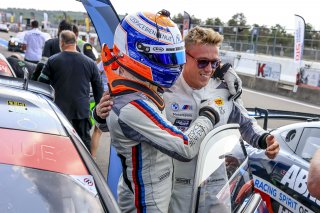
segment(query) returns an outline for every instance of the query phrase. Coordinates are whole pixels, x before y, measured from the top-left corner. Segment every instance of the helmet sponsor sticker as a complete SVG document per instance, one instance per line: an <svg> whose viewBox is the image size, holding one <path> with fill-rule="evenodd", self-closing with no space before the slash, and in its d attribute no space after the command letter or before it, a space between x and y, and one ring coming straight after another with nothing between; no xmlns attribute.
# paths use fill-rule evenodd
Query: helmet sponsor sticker
<svg viewBox="0 0 320 213"><path fill-rule="evenodd" d="M261 178L254 175L253 174L254 184L255 188L263 193L265 193L275 200L281 205L293 212L302 212L315 213L312 211L307 207L302 204L286 193L269 182Z"/></svg>
<svg viewBox="0 0 320 213"><path fill-rule="evenodd" d="M130 16L126 17L128 24L134 28L142 34L146 36L150 37L153 39L158 40L157 35L157 29L153 26L149 24L143 20L139 17L135 15L136 16ZM160 39L159 37L160 42L169 43L171 44L174 43L172 35L170 32L167 32L159 29L160 35Z"/></svg>
<svg viewBox="0 0 320 213"><path fill-rule="evenodd" d="M138 51L146 53L162 53L160 54L167 53L174 53L181 52L185 51L184 41L177 44L156 45L155 45L138 42L136 46Z"/></svg>
<svg viewBox="0 0 320 213"><path fill-rule="evenodd" d="M90 175L85 175L81 176L71 175L72 179L81 186L94 195L97 195L97 189L96 189L93 177Z"/></svg>

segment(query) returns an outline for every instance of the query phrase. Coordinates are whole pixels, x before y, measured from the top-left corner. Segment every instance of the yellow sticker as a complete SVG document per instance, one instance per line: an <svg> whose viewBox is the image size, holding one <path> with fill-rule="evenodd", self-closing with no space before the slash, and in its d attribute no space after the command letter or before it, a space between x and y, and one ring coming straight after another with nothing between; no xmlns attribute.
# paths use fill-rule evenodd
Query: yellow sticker
<svg viewBox="0 0 320 213"><path fill-rule="evenodd" d="M7 104L11 106L17 106L26 107L26 104L22 103L23 102L11 101L7 101Z"/></svg>
<svg viewBox="0 0 320 213"><path fill-rule="evenodd" d="M87 49L85 50L91 50L92 48L92 47L88 45L89 46L84 47Z"/></svg>
<svg viewBox="0 0 320 213"><path fill-rule="evenodd" d="M222 98L218 98L214 100L214 101L217 106L221 106L224 105L224 100Z"/></svg>

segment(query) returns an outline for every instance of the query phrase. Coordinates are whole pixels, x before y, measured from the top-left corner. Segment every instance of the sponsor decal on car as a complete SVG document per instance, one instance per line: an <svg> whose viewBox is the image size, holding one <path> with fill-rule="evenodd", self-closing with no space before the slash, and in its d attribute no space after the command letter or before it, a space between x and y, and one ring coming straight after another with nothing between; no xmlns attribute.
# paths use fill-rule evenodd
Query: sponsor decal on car
<svg viewBox="0 0 320 213"><path fill-rule="evenodd" d="M281 184L286 185L293 190L302 195L308 199L320 205L320 201L315 198L311 196L307 188L308 171L304 169L303 169L296 165L292 165L288 171L286 173L281 180Z"/></svg>
<svg viewBox="0 0 320 213"><path fill-rule="evenodd" d="M8 105L13 106L18 106L25 107L26 105L26 104L21 102L15 101L9 101L8 99L7 103Z"/></svg>
<svg viewBox="0 0 320 213"><path fill-rule="evenodd" d="M94 195L97 195L97 191L95 185L93 177L90 175L85 175L81 176L71 175L72 179L81 186Z"/></svg>
<svg viewBox="0 0 320 213"><path fill-rule="evenodd" d="M302 212L315 213L312 211L307 207L303 205L292 197L280 189L276 187L271 183L265 180L254 175L253 174L254 184L255 188L260 191L267 194L273 199L275 200L281 205L293 212Z"/></svg>

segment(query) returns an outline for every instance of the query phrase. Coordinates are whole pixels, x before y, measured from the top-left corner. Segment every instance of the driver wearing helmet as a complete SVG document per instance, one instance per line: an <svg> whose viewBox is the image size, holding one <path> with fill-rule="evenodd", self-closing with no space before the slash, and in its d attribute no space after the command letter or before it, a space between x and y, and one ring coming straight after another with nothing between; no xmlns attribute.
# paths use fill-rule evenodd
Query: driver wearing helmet
<svg viewBox="0 0 320 213"><path fill-rule="evenodd" d="M110 131L111 141L121 159L123 173L120 179L118 187L119 206L122 212L167 212L171 196L173 173L173 158L182 161L190 161L198 152L201 140L213 129L215 123L219 121L217 110L213 105L207 105L200 111L200 115L184 133L172 125L166 118L164 111L164 104L161 94L164 88L168 88L172 86L181 73L182 66L185 62L185 48L178 27L170 20L168 11L163 10L155 14L144 12L128 15L122 20L115 31L113 52L104 44L102 54L102 58L109 82L109 87L114 103L105 124L101 124L102 120L98 118L94 110L94 117L99 121L101 130Z"/></svg>

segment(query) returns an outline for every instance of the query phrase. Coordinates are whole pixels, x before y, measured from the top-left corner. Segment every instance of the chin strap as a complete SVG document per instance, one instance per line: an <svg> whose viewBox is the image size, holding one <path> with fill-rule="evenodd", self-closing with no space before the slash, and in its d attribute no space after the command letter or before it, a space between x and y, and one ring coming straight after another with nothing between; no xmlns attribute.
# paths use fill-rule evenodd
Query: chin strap
<svg viewBox="0 0 320 213"><path fill-rule="evenodd" d="M119 64L117 63L118 57L122 57L120 56L114 56L111 52L111 51L105 43L103 46L102 52L101 52L104 69L108 78L108 83L110 94L113 96L117 96L125 94L128 94L136 92L141 92L147 96L149 98L157 105L158 109L162 111L163 110L165 105L163 99L154 91L145 85L137 81L127 79L115 73L113 70L119 68ZM158 93L164 90L158 89Z"/></svg>

